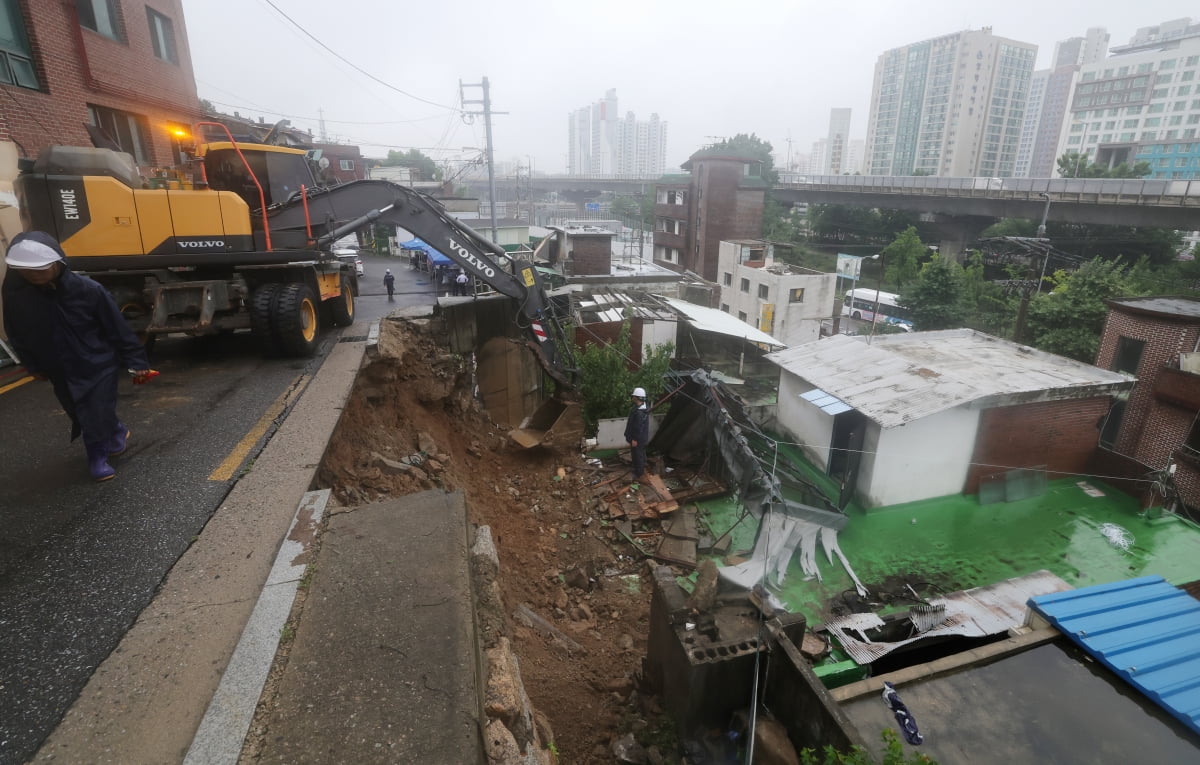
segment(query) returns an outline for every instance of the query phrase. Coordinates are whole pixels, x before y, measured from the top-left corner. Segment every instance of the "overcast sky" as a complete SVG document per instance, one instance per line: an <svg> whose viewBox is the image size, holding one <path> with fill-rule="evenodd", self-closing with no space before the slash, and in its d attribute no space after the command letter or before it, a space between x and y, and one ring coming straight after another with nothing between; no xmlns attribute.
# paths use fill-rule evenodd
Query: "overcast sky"
<svg viewBox="0 0 1200 765"><path fill-rule="evenodd" d="M482 118L469 125L459 113L459 81L470 84L489 77L494 111L494 142L497 161L531 160L537 172L564 172L567 162L567 112L601 99L608 88L616 88L621 116L631 110L642 120L657 112L668 125L668 171L713 139L750 131L771 142L782 159L790 136L793 153L806 153L827 131L830 108L852 107L851 137L865 138L874 63L884 50L941 35L991 25L994 34L1039 45L1038 68L1047 66L1056 41L1083 34L1089 26L1106 26L1113 45L1125 44L1136 29L1186 15L1192 10L1181 0L1008 0L988 2L965 0L842 0L838 2L743 0L608 0L604 3L556 0L182 0L199 94L224 110L274 120L288 116L296 127L317 129L321 109L330 138L360 145L367 156L384 156L389 148L419 148L437 160L469 156L485 142ZM482 98L478 88L466 89L467 100ZM271 2L313 37L290 23ZM354 65L342 62L312 37ZM355 66L396 89L380 85Z"/></svg>

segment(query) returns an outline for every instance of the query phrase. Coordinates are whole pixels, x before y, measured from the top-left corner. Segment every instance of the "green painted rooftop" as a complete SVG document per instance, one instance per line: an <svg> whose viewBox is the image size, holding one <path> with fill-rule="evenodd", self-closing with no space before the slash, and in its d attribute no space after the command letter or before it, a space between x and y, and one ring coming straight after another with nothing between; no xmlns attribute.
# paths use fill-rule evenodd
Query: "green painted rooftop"
<svg viewBox="0 0 1200 765"><path fill-rule="evenodd" d="M1076 478L1052 480L1042 495L1014 502L981 505L976 496L956 495L865 511L852 504L847 510L849 522L837 536L841 548L881 614L905 609L916 601L896 596L910 584L922 598L987 585L1045 568L1076 588L1156 573L1175 585L1200 580L1200 526L1177 516L1148 519L1134 499L1097 480ZM782 587L767 586L790 611L804 613L810 625L821 624L834 614L847 612L855 593L853 582L836 558L831 564L818 546L817 555L823 581L805 581L794 555ZM730 497L701 503L701 515L715 539L732 527L731 553L749 551L754 544L759 522ZM1101 528L1105 524L1118 525L1133 540L1126 550L1112 543ZM787 461L792 472L828 480L810 467Z"/></svg>

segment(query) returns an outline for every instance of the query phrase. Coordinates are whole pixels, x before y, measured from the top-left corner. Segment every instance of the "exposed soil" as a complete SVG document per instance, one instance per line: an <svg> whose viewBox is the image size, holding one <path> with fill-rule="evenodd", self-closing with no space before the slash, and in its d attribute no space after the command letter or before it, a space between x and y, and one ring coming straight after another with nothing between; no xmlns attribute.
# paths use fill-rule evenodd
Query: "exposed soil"
<svg viewBox="0 0 1200 765"><path fill-rule="evenodd" d="M471 396L469 360L447 352L424 321L383 321L377 358L361 373L317 480L345 507L435 487L464 491L472 523L490 525L500 559L500 581L508 633L517 652L526 689L535 707L549 719L556 749L565 763L612 763L610 740L630 727L644 733L656 724L638 720L646 709L655 714L654 701L639 697L634 684L646 646L650 588L646 565L632 548L590 512L592 470L574 447L522 449L509 441L506 428L494 423ZM546 619L584 650L574 650L516 622L512 614L522 603ZM394 463L424 451L425 461L415 470Z"/></svg>

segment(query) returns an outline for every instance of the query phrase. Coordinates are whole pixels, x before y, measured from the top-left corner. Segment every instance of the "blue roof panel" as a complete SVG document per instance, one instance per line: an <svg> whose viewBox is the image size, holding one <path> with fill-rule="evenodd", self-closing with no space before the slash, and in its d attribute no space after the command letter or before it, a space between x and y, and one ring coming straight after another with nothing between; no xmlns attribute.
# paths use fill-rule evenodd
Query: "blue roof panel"
<svg viewBox="0 0 1200 765"><path fill-rule="evenodd" d="M1196 732L1200 734L1200 602L1156 575L1030 598L1029 605L1090 654Z"/></svg>

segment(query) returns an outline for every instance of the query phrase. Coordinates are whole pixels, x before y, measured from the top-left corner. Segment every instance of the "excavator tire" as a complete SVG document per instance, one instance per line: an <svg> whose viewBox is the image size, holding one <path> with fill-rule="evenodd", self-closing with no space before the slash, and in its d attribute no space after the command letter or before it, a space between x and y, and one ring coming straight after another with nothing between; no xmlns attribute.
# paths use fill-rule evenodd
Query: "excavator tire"
<svg viewBox="0 0 1200 765"><path fill-rule="evenodd" d="M278 355L280 346L279 337L273 319L273 312L272 308L281 287L286 286L276 283L262 284L252 292L250 309L252 333L261 352L268 357Z"/></svg>
<svg viewBox="0 0 1200 765"><path fill-rule="evenodd" d="M333 325L341 327L349 326L354 322L355 311L353 286L350 279L343 276L341 280L341 292L339 297L326 301L329 307Z"/></svg>
<svg viewBox="0 0 1200 765"><path fill-rule="evenodd" d="M319 315L319 304L308 286L300 283L290 283L281 285L272 304L271 321L278 336L280 347L286 356L311 357L316 353L320 326Z"/></svg>

